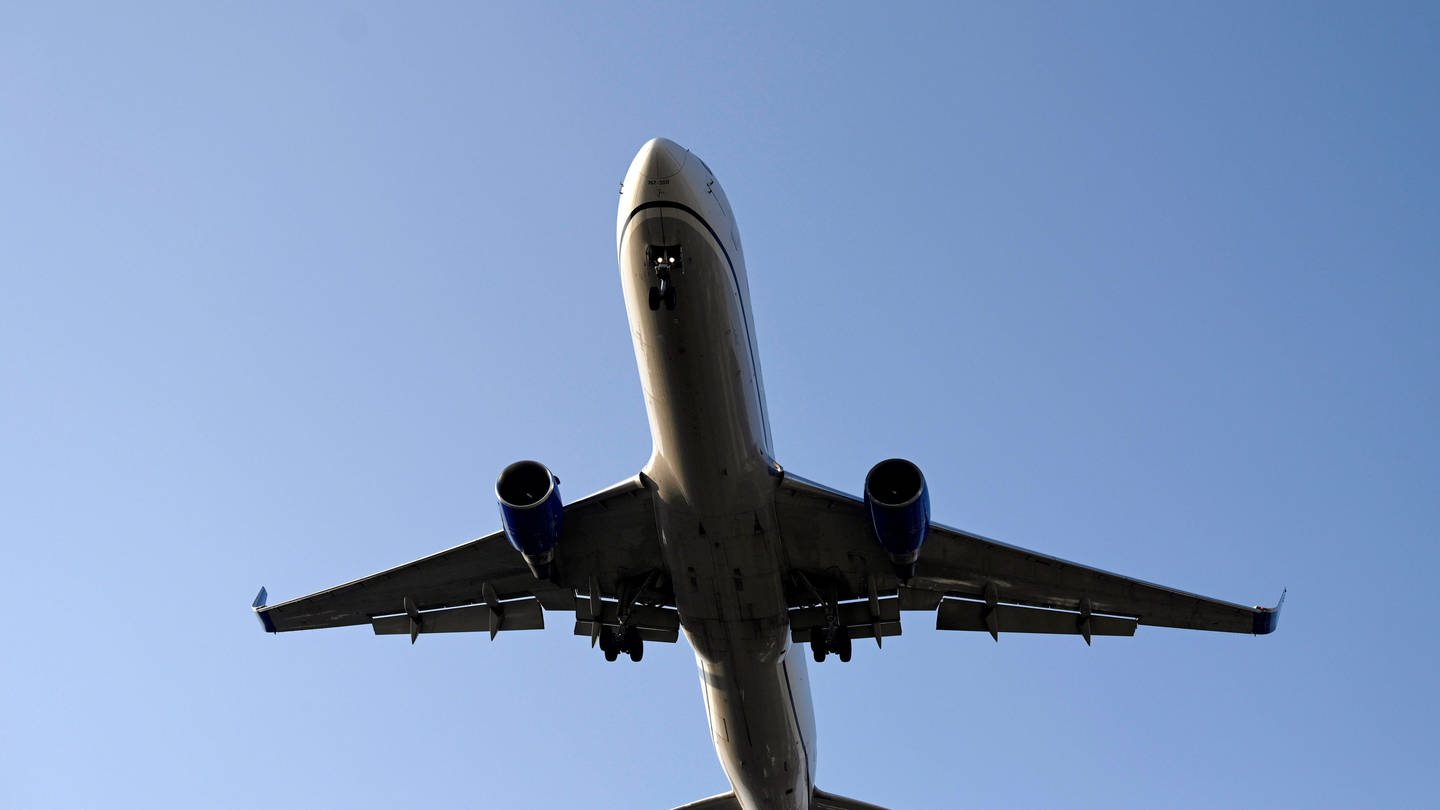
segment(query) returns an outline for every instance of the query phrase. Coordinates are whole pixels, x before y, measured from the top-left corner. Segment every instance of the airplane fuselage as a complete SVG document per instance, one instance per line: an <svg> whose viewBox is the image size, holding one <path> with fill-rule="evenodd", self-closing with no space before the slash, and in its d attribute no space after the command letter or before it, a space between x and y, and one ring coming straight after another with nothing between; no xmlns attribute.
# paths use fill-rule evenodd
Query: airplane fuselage
<svg viewBox="0 0 1440 810"><path fill-rule="evenodd" d="M618 261L654 448L644 472L655 487L656 520L682 626L695 651L712 737L721 763L744 810L805 810L810 806L816 758L814 721L803 649L792 645L782 578L782 547L773 504L780 471L773 458L743 254L733 214L718 181L699 158L670 141L655 138L636 155L622 187L617 226Z"/></svg>

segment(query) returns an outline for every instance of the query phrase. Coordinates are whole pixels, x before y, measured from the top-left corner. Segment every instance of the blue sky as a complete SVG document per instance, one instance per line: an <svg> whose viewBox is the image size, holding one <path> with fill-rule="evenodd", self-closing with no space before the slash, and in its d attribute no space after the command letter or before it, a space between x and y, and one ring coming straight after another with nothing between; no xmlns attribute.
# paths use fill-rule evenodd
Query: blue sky
<svg viewBox="0 0 1440 810"><path fill-rule="evenodd" d="M501 637L375 638L365 629L266 637L247 608L258 586L288 599L494 530L493 478L507 462L535 456L556 469L572 499L635 472L650 449L613 255L615 192L630 158L645 139L664 134L701 154L723 181L742 225L778 459L797 473L855 492L874 461L907 455L927 472L937 519L1024 546L1238 602L1269 602L1291 589L1280 633L1263 639L1144 628L1130 641L940 635L918 616L884 650L813 668L823 788L895 807L1418 807L1432 794L1435 646L1430 596L1437 562L1440 250L1439 14L1431 4L857 4L595 5L181 3L14 5L0 12L0 568L12 620L0 671L0 807L669 807L723 790L687 646L650 650L641 665L608 665L554 615L550 631Z"/></svg>

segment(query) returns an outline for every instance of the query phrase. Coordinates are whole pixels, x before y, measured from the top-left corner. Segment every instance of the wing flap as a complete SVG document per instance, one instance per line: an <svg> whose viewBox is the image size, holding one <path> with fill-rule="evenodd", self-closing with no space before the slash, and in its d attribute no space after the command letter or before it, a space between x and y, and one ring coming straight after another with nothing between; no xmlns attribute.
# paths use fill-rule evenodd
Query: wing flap
<svg viewBox="0 0 1440 810"><path fill-rule="evenodd" d="M1133 618L1093 615L1004 604L990 606L983 602L954 599L946 599L938 606L936 626L938 630L1084 635L1117 636L1133 636L1138 622ZM1084 626L1088 620L1088 631Z"/></svg>
<svg viewBox="0 0 1440 810"><path fill-rule="evenodd" d="M661 643L677 643L679 636L679 627L667 628L641 626L635 625L636 629L643 641ZM591 638L594 628L592 622L587 620L576 620L574 627L574 635Z"/></svg>
<svg viewBox="0 0 1440 810"><path fill-rule="evenodd" d="M407 614L372 618L371 624L376 635L398 635L438 633L488 632L493 628L496 632L544 629L543 611L539 599L527 598L499 603L498 610L482 605L419 612L413 617Z"/></svg>
<svg viewBox="0 0 1440 810"><path fill-rule="evenodd" d="M846 626L842 628L845 635L852 639L888 638L902 635L902 624L898 621L883 621L878 623ZM791 634L792 642L799 643L810 641L810 629L803 630L792 628Z"/></svg>
<svg viewBox="0 0 1440 810"><path fill-rule="evenodd" d="M624 622L621 617L622 605L617 602L606 601L601 603L600 620L603 624L614 626L626 625L661 630L678 630L680 623L678 613L675 609L641 604L632 605L625 611ZM594 619L593 608L588 599L576 598L573 605L577 619L588 623Z"/></svg>
<svg viewBox="0 0 1440 810"><path fill-rule="evenodd" d="M835 611L837 622L840 626L868 625L875 621L900 621L900 607L899 600L891 598L877 600L874 605L867 601L856 601L837 604ZM825 607L804 607L790 610L790 624L793 629L808 630L813 627L826 625L827 613Z"/></svg>

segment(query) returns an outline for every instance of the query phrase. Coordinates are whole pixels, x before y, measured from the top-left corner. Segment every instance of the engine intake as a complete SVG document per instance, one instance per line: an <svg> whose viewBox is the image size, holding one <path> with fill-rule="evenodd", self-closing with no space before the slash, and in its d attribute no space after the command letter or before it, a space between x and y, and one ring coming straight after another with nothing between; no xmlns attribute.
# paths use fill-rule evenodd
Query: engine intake
<svg viewBox="0 0 1440 810"><path fill-rule="evenodd" d="M864 490L865 501L877 539L889 555L898 578L904 583L914 577L919 553L928 533L930 512L926 482L919 468L908 460L896 458L883 461L873 467L867 475Z"/></svg>
<svg viewBox="0 0 1440 810"><path fill-rule="evenodd" d="M537 579L549 579L552 573L556 546L559 540L564 508L558 490L559 479L543 464L532 460L522 460L507 466L497 480L496 491L503 528L510 543L518 550Z"/></svg>

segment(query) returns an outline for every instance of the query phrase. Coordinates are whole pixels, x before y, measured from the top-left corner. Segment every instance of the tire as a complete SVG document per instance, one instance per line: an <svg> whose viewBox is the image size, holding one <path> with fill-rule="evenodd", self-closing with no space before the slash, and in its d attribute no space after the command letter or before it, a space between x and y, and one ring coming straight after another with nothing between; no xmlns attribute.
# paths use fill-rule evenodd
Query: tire
<svg viewBox="0 0 1440 810"><path fill-rule="evenodd" d="M840 637L837 642L837 653L839 658L842 663L847 663L851 660L852 654L852 640L847 634Z"/></svg>
<svg viewBox="0 0 1440 810"><path fill-rule="evenodd" d="M661 301L661 295L658 288L652 286L649 291L649 298L648 296L649 307L651 311L658 311Z"/></svg>
<svg viewBox="0 0 1440 810"><path fill-rule="evenodd" d="M810 643L814 659L818 663L823 662L829 650L825 637L824 629L820 627L814 627L810 632Z"/></svg>
<svg viewBox="0 0 1440 810"><path fill-rule="evenodd" d="M611 627L607 626L603 626L600 631L598 643L607 661L614 662L618 657L618 646L616 637Z"/></svg>
<svg viewBox="0 0 1440 810"><path fill-rule="evenodd" d="M663 300L667 311L673 311L676 307L676 299L677 295L675 286L673 284L668 287L663 296Z"/></svg>

